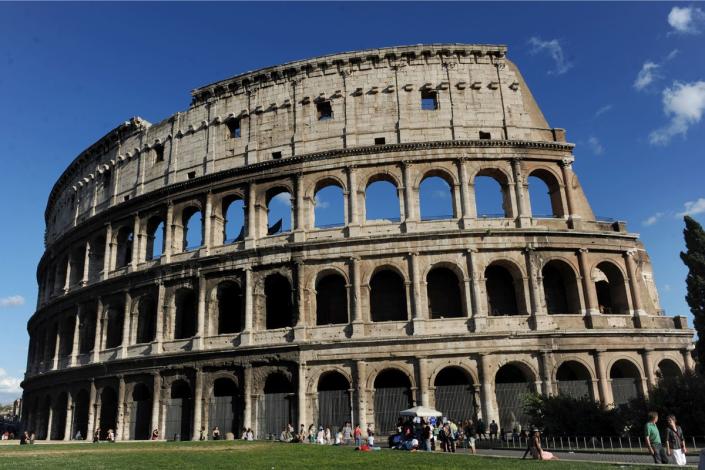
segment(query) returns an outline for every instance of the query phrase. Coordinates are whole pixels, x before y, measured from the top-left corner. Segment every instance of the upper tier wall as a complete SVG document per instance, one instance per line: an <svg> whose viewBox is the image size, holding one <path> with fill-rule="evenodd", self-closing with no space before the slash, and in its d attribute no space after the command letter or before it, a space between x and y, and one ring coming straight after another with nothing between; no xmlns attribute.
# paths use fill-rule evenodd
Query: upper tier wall
<svg viewBox="0 0 705 470"><path fill-rule="evenodd" d="M505 47L450 44L379 49L333 55L256 71L195 90L191 108L154 125L136 117L118 127L81 154L62 175L52 190L46 210L46 244L50 245L67 230L96 214L131 198L174 183L216 172L272 159L275 152L280 152L281 158L324 151L376 144L375 139L383 138L389 143L479 139L481 131L493 139L544 141L564 141L563 131L550 129L516 67L504 57ZM424 110L421 106L421 91L436 92L437 110ZM330 102L333 118L320 120L317 103ZM240 119L240 137L232 137L226 122L231 119Z"/></svg>

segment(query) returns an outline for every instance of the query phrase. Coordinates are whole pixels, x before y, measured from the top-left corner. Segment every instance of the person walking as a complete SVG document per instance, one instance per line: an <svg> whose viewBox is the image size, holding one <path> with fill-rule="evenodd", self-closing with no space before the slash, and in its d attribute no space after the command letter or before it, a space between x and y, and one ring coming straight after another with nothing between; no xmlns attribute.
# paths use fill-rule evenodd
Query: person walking
<svg viewBox="0 0 705 470"><path fill-rule="evenodd" d="M656 425L658 418L658 413L654 411L648 412L648 420L645 425L644 432L646 445L656 464L668 464L668 458L665 450L661 442L659 431Z"/></svg>
<svg viewBox="0 0 705 470"><path fill-rule="evenodd" d="M362 443L362 431L359 423L358 423L355 428L353 433L355 441L355 446L358 447L363 444Z"/></svg>
<svg viewBox="0 0 705 470"><path fill-rule="evenodd" d="M666 442L667 455L672 455L677 466L681 466L686 465L687 461L686 454L687 450L685 445L685 441L683 437L683 432L681 428L678 424L674 415L670 415L667 417Z"/></svg>
<svg viewBox="0 0 705 470"><path fill-rule="evenodd" d="M498 433L498 424L494 421L496 420L492 420L489 426L490 439L493 440L493 439L497 439Z"/></svg>

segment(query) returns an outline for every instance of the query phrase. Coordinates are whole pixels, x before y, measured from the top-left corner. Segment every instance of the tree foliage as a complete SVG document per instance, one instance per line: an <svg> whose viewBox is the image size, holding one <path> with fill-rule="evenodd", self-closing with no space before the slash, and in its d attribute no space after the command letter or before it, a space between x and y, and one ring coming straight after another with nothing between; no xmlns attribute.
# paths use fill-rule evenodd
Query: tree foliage
<svg viewBox="0 0 705 470"><path fill-rule="evenodd" d="M694 317L694 327L697 333L696 352L699 372L705 375L705 232L700 224L689 216L684 216L685 225L684 234L686 250L679 255L689 270L686 280L687 288L686 300Z"/></svg>

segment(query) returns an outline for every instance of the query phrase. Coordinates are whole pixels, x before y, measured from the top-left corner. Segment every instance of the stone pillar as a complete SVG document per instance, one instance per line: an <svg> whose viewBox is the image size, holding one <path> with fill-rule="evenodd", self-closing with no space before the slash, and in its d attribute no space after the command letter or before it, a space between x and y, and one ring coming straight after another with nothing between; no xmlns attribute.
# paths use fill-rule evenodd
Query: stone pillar
<svg viewBox="0 0 705 470"><path fill-rule="evenodd" d="M73 335L72 348L70 356L70 366L73 367L77 365L77 361L79 352L79 348L80 328L82 313L82 304L76 304L76 310L74 328Z"/></svg>
<svg viewBox="0 0 705 470"><path fill-rule="evenodd" d="M212 206L213 196L211 192L209 191L206 196L205 207L203 218L203 245L202 249L204 254L208 254L210 249L212 245L212 225L213 213Z"/></svg>
<svg viewBox="0 0 705 470"><path fill-rule="evenodd" d="M257 227L256 206L256 183L250 181L248 188L248 194L246 203L247 205L247 220L245 225L246 227L245 248L247 249L256 247L256 243L258 238L258 233L259 227Z"/></svg>
<svg viewBox="0 0 705 470"><path fill-rule="evenodd" d="M252 426L252 388L253 372L250 364L246 364L243 371L244 384L243 389L243 396L244 400L243 407L243 427L250 429Z"/></svg>
<svg viewBox="0 0 705 470"><path fill-rule="evenodd" d="M195 368L194 394L193 429L192 436L192 440L196 441L199 440L200 431L202 424L203 394L203 371L199 368Z"/></svg>
<svg viewBox="0 0 705 470"><path fill-rule="evenodd" d="M165 437L161 434L165 431L159 428L159 413L160 409L161 395L161 377L159 372L155 372L152 374L153 378L152 405L151 420L151 424L150 435L151 437L151 431L155 429L159 429L160 440Z"/></svg>
<svg viewBox="0 0 705 470"><path fill-rule="evenodd" d="M245 279L245 322L243 331L241 335L241 344L251 344L255 338L253 337L254 311L253 305L254 299L253 276L251 267L244 267Z"/></svg>
<svg viewBox="0 0 705 470"><path fill-rule="evenodd" d="M418 367L419 375L418 379L420 400L420 405L430 407L431 405L429 399L429 389L428 364L428 360L425 358L418 358Z"/></svg>
<svg viewBox="0 0 705 470"><path fill-rule="evenodd" d="M47 441L51 440L52 431L53 423L53 406L50 405L49 408L48 412L47 427L47 433L45 439Z"/></svg>
<svg viewBox="0 0 705 470"><path fill-rule="evenodd" d="M586 307L586 315L591 316L599 313L597 296L589 266L588 251L586 248L580 248L578 252L579 265Z"/></svg>
<svg viewBox="0 0 705 470"><path fill-rule="evenodd" d="M541 373L542 377L541 384L542 393L546 396L553 396L553 383L552 379L551 368L553 361L553 356L551 350L544 350L540 352L541 360Z"/></svg>
<svg viewBox="0 0 705 470"><path fill-rule="evenodd" d="M484 280L484 274L480 272L477 262L478 251L475 247L465 250L466 261L470 286L470 294L468 298L471 308L471 315L473 319L473 327L474 331L481 330L486 327L487 321L487 311L485 307L486 304L481 294L482 290L481 282Z"/></svg>
<svg viewBox="0 0 705 470"><path fill-rule="evenodd" d="M203 349L204 345L205 325L206 295L206 282L205 277L201 275L198 282L199 289L198 290L197 317L197 327L196 338L194 338L194 345L196 349Z"/></svg>
<svg viewBox="0 0 705 470"><path fill-rule="evenodd" d="M89 240L85 245L84 257L83 264L83 274L82 278L80 282L82 287L87 285L89 281L90 262L91 252L91 245Z"/></svg>
<svg viewBox="0 0 705 470"><path fill-rule="evenodd" d="M308 421L308 415L306 395L306 385L307 381L306 376L306 364L304 361L300 361L298 369L298 391L297 396L298 402L298 419L299 423L290 423L294 426L295 430L298 430L300 424L306 424Z"/></svg>
<svg viewBox="0 0 705 470"><path fill-rule="evenodd" d="M476 218L476 209L474 199L474 193L471 189L467 172L467 163L465 159L459 159L455 161L458 168L458 172L460 184L461 200L461 212L462 228L467 229L471 227L471 220Z"/></svg>
<svg viewBox="0 0 705 470"><path fill-rule="evenodd" d="M305 276L305 263L300 259L295 261L295 294L297 317L294 323L295 327L294 335L296 340L303 340L306 336L306 299Z"/></svg>
<svg viewBox="0 0 705 470"><path fill-rule="evenodd" d="M131 261L130 265L132 270L136 269L139 262L140 249L141 241L142 237L140 231L140 221L139 214L134 214L133 229L133 239Z"/></svg>
<svg viewBox="0 0 705 470"><path fill-rule="evenodd" d="M516 214L514 214L517 218L519 223L519 227L531 227L531 213L529 207L527 195L528 192L525 187L521 166L521 159L515 158L511 160L514 185L514 189L516 201Z"/></svg>
<svg viewBox="0 0 705 470"><path fill-rule="evenodd" d="M694 359L693 361L692 352L695 346L689 346L691 347L681 350L682 357L683 355L684 367L686 373L693 373L695 369Z"/></svg>
<svg viewBox="0 0 705 470"><path fill-rule="evenodd" d="M62 286L63 293L67 293L69 291L70 287L71 270L72 258L71 254L69 253L66 264L65 275L64 286Z"/></svg>
<svg viewBox="0 0 705 470"><path fill-rule="evenodd" d="M128 290L125 294L124 306L123 323L122 339L121 344L121 357L123 358L127 357L129 342L130 335L131 313L131 296Z"/></svg>
<svg viewBox="0 0 705 470"><path fill-rule="evenodd" d="M415 196L410 169L412 163L409 161L402 161L402 168L403 188L404 215L404 227L405 231L413 231L415 228L419 220L418 214L416 207L417 198Z"/></svg>
<svg viewBox="0 0 705 470"><path fill-rule="evenodd" d="M543 304L541 292L542 288L539 270L537 264L535 249L531 246L527 246L524 251L525 255L528 279L531 315L534 319L535 325L535 329L539 330L549 328L551 323Z"/></svg>
<svg viewBox="0 0 705 470"><path fill-rule="evenodd" d="M359 268L360 261L360 257L349 257L349 274L351 285L351 290L352 294L351 296L352 316L351 320L353 324L353 332L357 327L361 334L362 332L361 328L363 321L362 317L361 294L360 266Z"/></svg>
<svg viewBox="0 0 705 470"><path fill-rule="evenodd" d="M306 226L305 217L304 190L304 179L302 173L297 173L295 180L295 206L294 210L295 212L294 217L295 219L293 224L294 236L294 241L305 241L305 235Z"/></svg>
<svg viewBox="0 0 705 470"><path fill-rule="evenodd" d="M117 407L118 411L116 427L115 431L116 435L116 440L120 441L124 439L125 417L125 383L124 376L120 375L118 377L119 383L118 390Z"/></svg>
<svg viewBox="0 0 705 470"><path fill-rule="evenodd" d="M595 368L597 373L599 393L600 393L600 400L604 406L608 406L612 405L613 401L610 384L606 370L604 368L604 350L595 350L594 356L595 364Z"/></svg>
<svg viewBox="0 0 705 470"><path fill-rule="evenodd" d="M74 409L72 395L69 391L67 394L67 401L66 405L67 407L66 412L66 416L63 441L67 441L72 440L73 436L71 435L72 433L73 413Z"/></svg>
<svg viewBox="0 0 705 470"><path fill-rule="evenodd" d="M93 379L91 379L90 382L89 400L88 415L88 420L86 434L86 440L92 440L93 432L94 434L95 424L96 390L95 383Z"/></svg>
<svg viewBox="0 0 705 470"><path fill-rule="evenodd" d="M647 385L646 390L649 394L651 392L656 384L656 377L653 366L653 355L654 351L653 348L644 348L641 352L645 375L644 379Z"/></svg>
<svg viewBox="0 0 705 470"><path fill-rule="evenodd" d="M634 257L637 253L637 249L629 249L624 255L625 261L626 259L627 274L629 278L629 285L631 294L634 316L646 316L646 313L643 307L641 299L641 294L638 280L637 269Z"/></svg>
<svg viewBox="0 0 705 470"><path fill-rule="evenodd" d="M55 341L53 354L52 361L52 369L54 370L58 369L58 365L60 349L61 338L62 332L62 325L58 323L56 331L57 331Z"/></svg>
<svg viewBox="0 0 705 470"><path fill-rule="evenodd" d="M112 259L112 249L113 245L112 240L112 228L109 222L106 226L106 236L103 271L101 278L103 280L107 279L108 276L111 269Z"/></svg>
<svg viewBox="0 0 705 470"><path fill-rule="evenodd" d="M424 323L428 315L422 304L422 293L421 291L423 283L420 278L418 266L418 253L413 252L408 254L409 258L411 281L412 305L412 314L414 334L422 334L424 330Z"/></svg>
<svg viewBox="0 0 705 470"><path fill-rule="evenodd" d="M173 250L173 233L174 229L173 218L173 210L174 210L172 201L167 201L167 209L165 222L164 237L164 246L163 255L160 260L160 262L169 263Z"/></svg>
<svg viewBox="0 0 705 470"><path fill-rule="evenodd" d="M155 348L154 353L161 353L162 349L163 340L164 318L164 310L169 307L165 303L165 286L160 281L158 284L156 320L155 331Z"/></svg>
<svg viewBox="0 0 705 470"><path fill-rule="evenodd" d="M367 365L365 361L357 360L355 363L355 370L356 374L354 387L357 389L358 397L358 407L357 411L358 419L361 429L365 432L367 425L366 402L367 404L367 390L366 386L367 378Z"/></svg>
<svg viewBox="0 0 705 470"><path fill-rule="evenodd" d="M489 370L489 360L486 353L481 353L478 358L481 386L480 392L481 398L481 402L482 418L488 426L492 419L497 419L496 406L496 400L493 391L493 383Z"/></svg>
<svg viewBox="0 0 705 470"><path fill-rule="evenodd" d="M567 215L569 220L578 219L581 217L576 214L576 207L575 196L572 185L573 176L572 167L572 163L573 159L569 158L565 158L560 163L562 170L563 182L565 190L566 204L568 211Z"/></svg>

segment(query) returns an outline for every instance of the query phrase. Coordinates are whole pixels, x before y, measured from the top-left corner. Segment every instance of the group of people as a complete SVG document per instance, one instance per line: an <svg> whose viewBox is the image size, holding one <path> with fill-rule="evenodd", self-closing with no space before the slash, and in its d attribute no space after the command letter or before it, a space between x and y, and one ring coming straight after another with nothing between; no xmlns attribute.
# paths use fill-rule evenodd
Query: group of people
<svg viewBox="0 0 705 470"><path fill-rule="evenodd" d="M668 464L671 456L675 464L681 466L686 464L686 456L687 450L683 432L674 415L667 416L666 420L667 424L665 432L665 448L661 440L661 435L656 424L659 418L658 413L654 411L648 413L648 419L644 429L645 442L648 450L653 459L656 464Z"/></svg>
<svg viewBox="0 0 705 470"><path fill-rule="evenodd" d="M295 442L325 445L350 445L354 443L358 447L364 444L370 446L374 446L374 432L370 425L367 429L366 436L363 443L363 433L359 424L353 428L351 422L347 421L340 428L331 430L330 426L319 425L317 428L313 423L308 428L302 423L297 433L290 423L284 427L279 436L279 440L283 442Z"/></svg>
<svg viewBox="0 0 705 470"><path fill-rule="evenodd" d="M105 435L105 439L102 439L102 432L100 427L97 427L93 434L93 443L98 443L102 441L110 442L112 443L116 442L116 436L114 430L111 428L108 429Z"/></svg>

